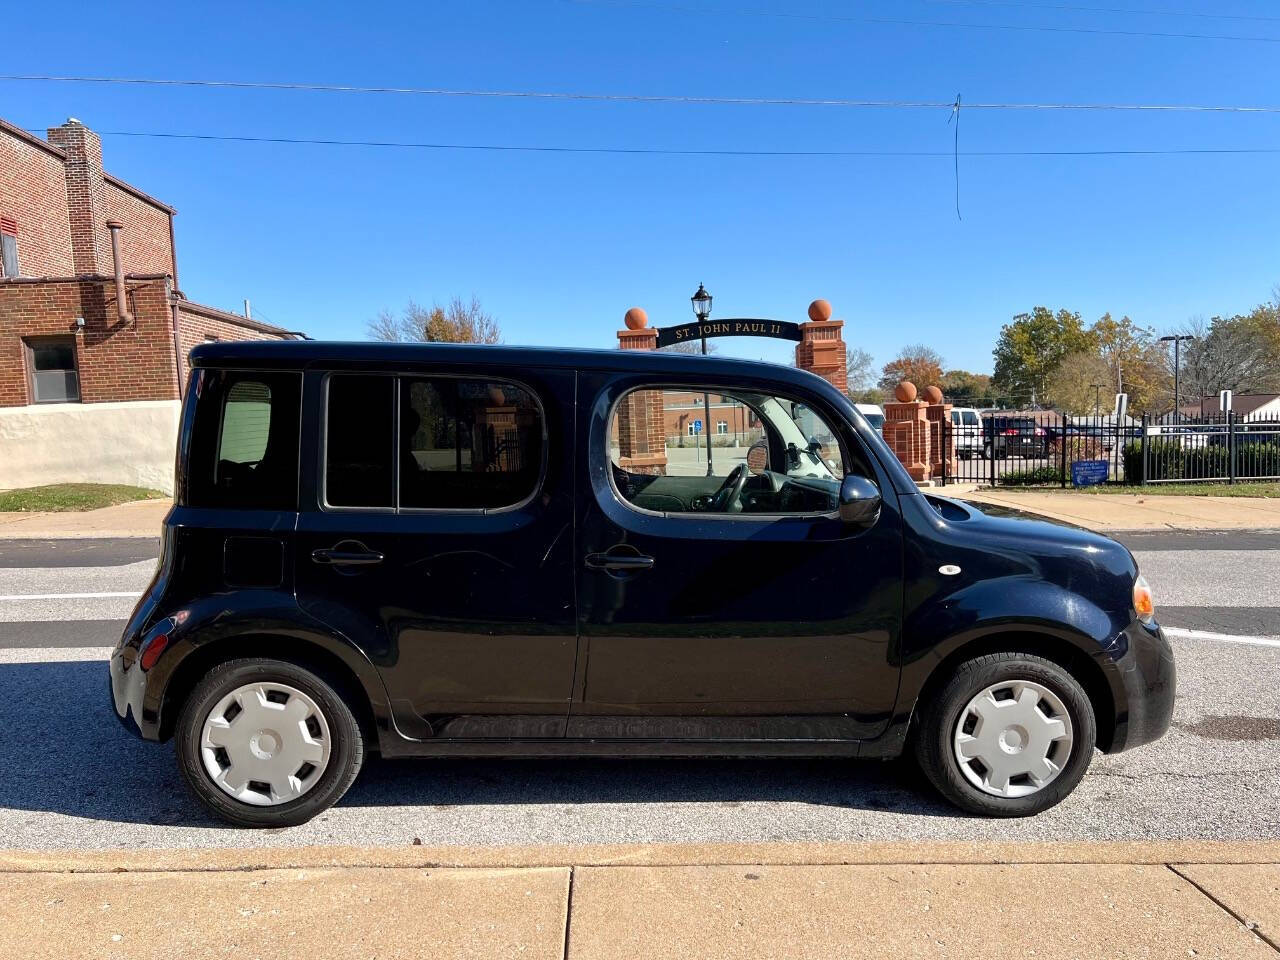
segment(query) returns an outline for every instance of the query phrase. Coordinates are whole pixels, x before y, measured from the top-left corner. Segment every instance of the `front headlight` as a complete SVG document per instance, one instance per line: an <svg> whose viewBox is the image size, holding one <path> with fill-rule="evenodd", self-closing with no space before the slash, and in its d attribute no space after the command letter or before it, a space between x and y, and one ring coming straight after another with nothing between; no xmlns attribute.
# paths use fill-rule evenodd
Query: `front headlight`
<svg viewBox="0 0 1280 960"><path fill-rule="evenodd" d="M1151 624L1154 619L1154 603L1152 591L1144 576L1138 574L1133 587L1133 606L1139 620L1145 624Z"/></svg>

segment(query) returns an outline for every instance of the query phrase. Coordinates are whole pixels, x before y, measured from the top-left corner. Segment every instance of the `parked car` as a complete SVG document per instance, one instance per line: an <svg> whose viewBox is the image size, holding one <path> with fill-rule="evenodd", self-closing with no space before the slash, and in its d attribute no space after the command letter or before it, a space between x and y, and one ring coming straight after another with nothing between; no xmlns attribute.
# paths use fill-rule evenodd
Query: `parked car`
<svg viewBox="0 0 1280 960"><path fill-rule="evenodd" d="M883 432L883 425L885 421L885 416L882 407L877 404L856 403L854 406L864 417L872 427L878 431Z"/></svg>
<svg viewBox="0 0 1280 960"><path fill-rule="evenodd" d="M365 757L765 756L889 758L909 750L940 793L965 811L996 816L1032 815L1059 802L1079 784L1096 747L1112 753L1150 742L1167 731L1174 702L1175 664L1132 554L1117 542L1077 528L987 511L920 490L863 415L828 382L803 371L768 364L637 351L577 351L495 346L267 341L205 344L194 349L180 426L175 502L163 525L160 564L108 661L114 711L129 730L152 742L174 739L180 775L209 810L233 824L266 828L302 823L337 802L355 779ZM661 430L654 394L729 396L749 409L763 432L743 460L713 450L713 475L669 475L634 431ZM821 420L834 441L824 460L813 452L793 413L801 408Z"/></svg>
<svg viewBox="0 0 1280 960"><path fill-rule="evenodd" d="M981 455L983 448L983 438L981 422L978 411L973 408L953 407L951 411L951 425L956 455L962 459L969 459Z"/></svg>
<svg viewBox="0 0 1280 960"><path fill-rule="evenodd" d="M983 418L983 455L988 458L1002 459L1011 457L1040 458L1047 456L1049 439L1047 431L1031 417L992 415Z"/></svg>

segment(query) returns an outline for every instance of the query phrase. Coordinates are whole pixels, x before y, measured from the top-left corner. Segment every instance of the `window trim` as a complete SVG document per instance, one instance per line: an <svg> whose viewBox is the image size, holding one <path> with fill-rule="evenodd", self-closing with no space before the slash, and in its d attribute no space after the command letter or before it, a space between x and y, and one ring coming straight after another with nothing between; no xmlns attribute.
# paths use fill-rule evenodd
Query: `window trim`
<svg viewBox="0 0 1280 960"><path fill-rule="evenodd" d="M56 335L39 335L20 338L23 347L24 365L27 380L29 403L33 405L45 405L63 403L83 403L83 393L79 363L79 347L78 338L73 334L60 334ZM70 344L76 377L76 399L46 400L38 399L36 393L36 375L34 350L37 345L61 344Z"/></svg>
<svg viewBox="0 0 1280 960"><path fill-rule="evenodd" d="M356 512L395 515L457 515L486 516L513 512L527 507L543 491L548 473L549 451L549 426L544 404L538 392L526 383L512 377L482 373L443 373L398 369L394 370L325 370L322 388L317 487L317 501L320 511L328 513ZM533 399L539 417L541 429L541 451L538 476L529 494L518 502L500 507L408 507L400 505L400 445L401 382L405 379L427 379L486 382L509 384L522 390ZM327 471L330 382L334 376L385 376L394 378L393 403L393 506L385 507L332 505L327 498Z"/></svg>
<svg viewBox="0 0 1280 960"><path fill-rule="evenodd" d="M625 387L609 405L602 437L605 472L610 492L615 500L625 509L640 516L706 523L711 520L766 523L780 520L805 521L833 520L839 518L839 507L827 512L810 513L790 512L717 513L686 511L676 512L651 510L635 505L622 495L617 486L609 442L613 419L619 405L630 393L653 390L666 390L708 392L707 386L692 387L679 383L658 383ZM821 401L816 403L787 392L776 392L773 386L753 390L742 387L717 388L767 394L781 400L801 403L829 420L843 420L833 414L829 404ZM851 460L847 442L837 428L832 435L839 446L843 465L847 468ZM738 402L751 411L765 423L769 422L756 407L738 397ZM883 487L873 465L868 477L884 495ZM864 451L860 459L871 465L874 461L869 451Z"/></svg>

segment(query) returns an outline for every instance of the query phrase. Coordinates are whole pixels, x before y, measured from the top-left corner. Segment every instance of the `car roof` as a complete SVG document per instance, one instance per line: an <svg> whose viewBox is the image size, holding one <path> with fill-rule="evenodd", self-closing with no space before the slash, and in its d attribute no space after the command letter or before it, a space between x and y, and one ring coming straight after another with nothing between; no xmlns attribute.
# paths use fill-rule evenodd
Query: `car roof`
<svg viewBox="0 0 1280 960"><path fill-rule="evenodd" d="M812 389L817 384L830 386L823 378L806 371L776 363L648 350L592 349L472 344L261 340L205 343L195 347L190 354L193 367L236 367L303 368L317 366L370 366L432 363L601 370L660 374L665 376L710 375L759 377Z"/></svg>

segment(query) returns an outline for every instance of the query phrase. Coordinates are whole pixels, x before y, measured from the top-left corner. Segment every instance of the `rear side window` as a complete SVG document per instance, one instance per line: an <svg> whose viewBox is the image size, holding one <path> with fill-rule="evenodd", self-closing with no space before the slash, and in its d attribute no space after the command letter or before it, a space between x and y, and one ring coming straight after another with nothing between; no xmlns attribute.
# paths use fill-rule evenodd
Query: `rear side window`
<svg viewBox="0 0 1280 960"><path fill-rule="evenodd" d="M198 396L188 468L187 498L190 506L296 510L301 376L295 373L201 370L193 381Z"/></svg>
<svg viewBox="0 0 1280 960"><path fill-rule="evenodd" d="M324 466L326 506L391 509L499 509L525 502L537 489L543 466L544 424L540 405L530 391L509 381L430 377L402 377L335 374L329 377Z"/></svg>
<svg viewBox="0 0 1280 960"><path fill-rule="evenodd" d="M394 506L394 416L395 378L388 376L334 375L329 378L325 442L326 461L325 484L325 501L329 506L386 508Z"/></svg>

